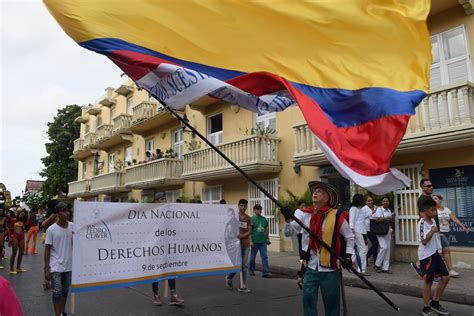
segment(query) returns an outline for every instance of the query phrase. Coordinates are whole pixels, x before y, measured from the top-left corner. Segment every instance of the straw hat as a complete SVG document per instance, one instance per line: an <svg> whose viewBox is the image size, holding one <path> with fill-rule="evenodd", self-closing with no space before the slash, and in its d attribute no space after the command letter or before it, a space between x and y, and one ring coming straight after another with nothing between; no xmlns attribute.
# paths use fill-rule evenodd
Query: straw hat
<svg viewBox="0 0 474 316"><path fill-rule="evenodd" d="M317 181L312 181L308 183L309 188L312 194L317 188L324 190L324 191L327 192L329 198L328 203L328 205L332 208L337 208L339 205L339 196L336 188L332 185L328 183Z"/></svg>

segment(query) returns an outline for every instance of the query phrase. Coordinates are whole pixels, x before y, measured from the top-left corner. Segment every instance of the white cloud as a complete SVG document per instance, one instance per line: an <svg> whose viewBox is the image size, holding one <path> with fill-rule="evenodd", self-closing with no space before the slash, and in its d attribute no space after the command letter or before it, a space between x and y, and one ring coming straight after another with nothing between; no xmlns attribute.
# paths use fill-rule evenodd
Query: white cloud
<svg viewBox="0 0 474 316"><path fill-rule="evenodd" d="M46 155L44 147L47 122L52 120L58 109L70 104L85 105L95 101L103 94L105 87L118 85L122 80L120 76L121 71L105 57L86 50L73 42L61 29L41 2L11 1L2 1L0 5L0 66L1 70L0 87L0 181L5 183L14 196L21 194L27 179L39 179L39 173L43 167L40 159Z"/></svg>

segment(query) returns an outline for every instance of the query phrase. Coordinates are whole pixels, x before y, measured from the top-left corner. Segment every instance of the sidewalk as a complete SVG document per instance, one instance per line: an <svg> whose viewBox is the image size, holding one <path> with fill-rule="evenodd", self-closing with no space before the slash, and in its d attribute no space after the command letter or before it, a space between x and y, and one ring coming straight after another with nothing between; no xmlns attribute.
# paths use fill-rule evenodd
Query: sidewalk
<svg viewBox="0 0 474 316"><path fill-rule="evenodd" d="M393 274L377 273L371 268L366 269L371 275L366 278L382 292L387 292L401 294L416 297L422 297L422 281L415 273L409 263L399 262L394 262L390 264L390 269ZM462 304L474 305L474 291L472 291L474 280L474 270L468 269L456 269L461 275L457 278L452 278L445 291L442 300ZM283 275L296 278L296 272L299 268L298 256L292 253L284 252L279 253L275 252L268 252L269 259L270 271L275 274ZM357 276L344 270L344 285L363 288L369 288ZM260 260L260 256L257 254L257 269L261 269ZM370 260L370 267L372 265Z"/></svg>

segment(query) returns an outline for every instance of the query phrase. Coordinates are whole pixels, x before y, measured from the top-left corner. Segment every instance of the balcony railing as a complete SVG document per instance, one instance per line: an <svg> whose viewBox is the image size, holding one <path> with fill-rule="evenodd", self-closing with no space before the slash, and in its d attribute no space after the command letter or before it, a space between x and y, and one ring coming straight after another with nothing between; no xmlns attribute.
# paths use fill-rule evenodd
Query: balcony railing
<svg viewBox="0 0 474 316"><path fill-rule="evenodd" d="M126 168L125 180L125 184L127 187L140 188L145 188L153 186L175 184L181 184L185 182L181 177L183 169L183 159L163 158Z"/></svg>
<svg viewBox="0 0 474 316"><path fill-rule="evenodd" d="M130 126L132 119L132 115L126 114L121 114L113 118L113 124L112 133L117 133L122 131L127 130L131 127Z"/></svg>
<svg viewBox="0 0 474 316"><path fill-rule="evenodd" d="M464 83L453 85L432 91L422 102L417 108L416 115L411 118L410 125L405 136L410 138L411 134L418 134L423 132L436 133L455 127L458 128L465 126L473 127L474 121L474 84L470 82L464 82Z"/></svg>
<svg viewBox="0 0 474 316"><path fill-rule="evenodd" d="M84 149L90 148L92 146L96 143L96 133L92 132L89 132L84 135L84 141L83 145Z"/></svg>
<svg viewBox="0 0 474 316"><path fill-rule="evenodd" d="M239 166L251 172L280 172L281 166L278 155L279 139L273 137L251 136L244 139L223 144L216 146ZM212 178L223 176L234 173L235 172L229 163L220 156L210 147L205 149L197 150L183 155L184 163L183 177L190 179L195 177Z"/></svg>
<svg viewBox="0 0 474 316"><path fill-rule="evenodd" d="M79 138L75 140L74 141L74 146L73 153L75 153L84 149L84 139L80 138Z"/></svg>
<svg viewBox="0 0 474 316"><path fill-rule="evenodd" d="M474 84L470 82L464 82L433 90L422 102L416 109L416 115L412 116L405 135L397 149L397 152L415 152L437 147L450 141L450 137L456 140L457 144L467 144L472 138L474 126ZM319 165L329 163L317 144L314 135L306 123L293 126L295 137L295 149L293 159L295 163L299 163L305 165Z"/></svg>
<svg viewBox="0 0 474 316"><path fill-rule="evenodd" d="M107 138L111 136L112 134L113 125L109 124L101 124L97 129L97 140L98 142L102 141Z"/></svg>
<svg viewBox="0 0 474 316"><path fill-rule="evenodd" d="M90 185L91 181L89 180L78 180L80 181L71 182L67 185L69 186L68 195L70 197L77 197L88 194L90 190Z"/></svg>
<svg viewBox="0 0 474 316"><path fill-rule="evenodd" d="M92 178L91 183L91 193L105 193L120 192L125 191L124 184L125 172L113 172L110 173L99 175Z"/></svg>
<svg viewBox="0 0 474 316"><path fill-rule="evenodd" d="M135 124L139 122L149 118L155 115L156 113L157 108L158 104L155 102L153 102L144 101L139 104L133 107L133 113L132 124Z"/></svg>

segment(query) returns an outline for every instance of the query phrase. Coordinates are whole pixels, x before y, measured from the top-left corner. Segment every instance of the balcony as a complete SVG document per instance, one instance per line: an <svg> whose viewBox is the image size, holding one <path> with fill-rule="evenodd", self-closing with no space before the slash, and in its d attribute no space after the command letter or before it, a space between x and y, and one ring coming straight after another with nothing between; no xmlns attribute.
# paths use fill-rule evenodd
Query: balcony
<svg viewBox="0 0 474 316"><path fill-rule="evenodd" d="M108 138L111 136L112 132L113 125L109 124L101 124L97 129L97 136L96 143L99 143Z"/></svg>
<svg viewBox="0 0 474 316"><path fill-rule="evenodd" d="M129 133L129 129L131 124L132 116L133 115L125 114L121 114L113 118L113 126L112 133Z"/></svg>
<svg viewBox="0 0 474 316"><path fill-rule="evenodd" d="M132 116L127 114L121 114L113 118L113 125L109 124L102 124L98 129L97 148L104 150L125 142L132 143L133 141L133 137L129 129Z"/></svg>
<svg viewBox="0 0 474 316"><path fill-rule="evenodd" d="M84 135L84 139L83 148L86 149L90 149L95 148L97 134L93 132L89 132Z"/></svg>
<svg viewBox="0 0 474 316"><path fill-rule="evenodd" d="M251 136L244 139L218 145L217 147L241 168L249 174L254 174L277 173L281 171L281 162L279 161L278 154L280 139L271 137L255 136ZM234 168L211 148L207 148L191 152L184 155L184 168L182 178L186 180L194 180L203 181L233 177L239 173Z"/></svg>
<svg viewBox="0 0 474 316"><path fill-rule="evenodd" d="M99 103L107 107L111 107L116 104L116 100L113 98L114 92L114 88L110 87L105 88L105 92L104 96L100 98L100 100L96 103Z"/></svg>
<svg viewBox="0 0 474 316"><path fill-rule="evenodd" d="M125 187L133 189L144 189L161 187L161 189L165 188L178 187L183 185L184 181L181 177L183 169L183 159L163 158L126 168L125 181Z"/></svg>
<svg viewBox="0 0 474 316"><path fill-rule="evenodd" d="M78 116L77 119L76 117L74 121L77 123L84 123L88 122L89 118L89 116L87 115L80 115L82 116Z"/></svg>
<svg viewBox="0 0 474 316"><path fill-rule="evenodd" d="M97 107L93 107L91 104L90 106L86 111L87 114L92 115L96 115L100 114L102 110L101 109Z"/></svg>
<svg viewBox="0 0 474 316"><path fill-rule="evenodd" d="M416 115L412 116L405 135L397 149L395 154L400 154L429 151L437 149L446 149L474 145L474 84L470 82L463 82L457 84L446 86L433 90L429 94L416 109ZM294 162L301 165L321 166L329 163L315 141L315 137L306 124L293 125L295 136L295 151L293 157Z"/></svg>
<svg viewBox="0 0 474 316"><path fill-rule="evenodd" d="M293 156L293 160L295 164L304 165L313 165L315 166L324 165L329 163L325 156L317 144L315 135L312 132L307 124L304 123L293 126L294 131L295 135L295 151Z"/></svg>
<svg viewBox="0 0 474 316"><path fill-rule="evenodd" d="M90 188L91 180L81 180L77 181L68 183L69 190L68 191L68 197L81 197L90 195Z"/></svg>
<svg viewBox="0 0 474 316"><path fill-rule="evenodd" d="M85 148L84 145L84 139L80 138L74 140L74 144L73 155L70 157L76 160L82 160L94 154L95 150L89 148Z"/></svg>
<svg viewBox="0 0 474 316"><path fill-rule="evenodd" d="M127 85L122 85L114 91L118 94L126 97L127 96L134 91L134 90L133 86Z"/></svg>
<svg viewBox="0 0 474 316"><path fill-rule="evenodd" d="M73 141L74 145L73 153L75 153L83 150L84 149L83 145L84 147L84 139L79 138Z"/></svg>
<svg viewBox="0 0 474 316"><path fill-rule="evenodd" d="M133 115L131 123L130 129L134 134L143 135L148 131L157 127L177 120L168 112L157 102L151 102L145 101L133 107Z"/></svg>
<svg viewBox="0 0 474 316"><path fill-rule="evenodd" d="M91 185L90 190L91 194L110 194L123 192L130 191L124 187L125 172L112 172L110 173L104 174L93 177L91 181Z"/></svg>

